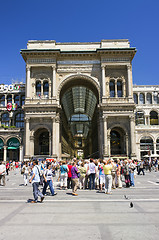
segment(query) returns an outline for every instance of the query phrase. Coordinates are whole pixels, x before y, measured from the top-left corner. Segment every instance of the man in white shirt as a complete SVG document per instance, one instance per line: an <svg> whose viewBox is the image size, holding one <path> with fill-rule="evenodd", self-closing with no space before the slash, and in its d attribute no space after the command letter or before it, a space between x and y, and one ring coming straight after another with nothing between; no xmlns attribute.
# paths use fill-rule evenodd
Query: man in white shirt
<svg viewBox="0 0 159 240"><path fill-rule="evenodd" d="M42 203L44 199L44 195L40 192L39 188L40 176L40 172L38 166L38 162L39 161L35 160L33 162L33 173L31 178L29 182L32 183L33 188L33 192L34 200L30 202L33 203L37 203L38 199L38 195L39 196L41 197L41 201Z"/></svg>
<svg viewBox="0 0 159 240"><path fill-rule="evenodd" d="M0 162L0 185L6 186L5 185L5 179L6 167L4 163L5 162ZM3 183L2 185L1 183L1 179Z"/></svg>

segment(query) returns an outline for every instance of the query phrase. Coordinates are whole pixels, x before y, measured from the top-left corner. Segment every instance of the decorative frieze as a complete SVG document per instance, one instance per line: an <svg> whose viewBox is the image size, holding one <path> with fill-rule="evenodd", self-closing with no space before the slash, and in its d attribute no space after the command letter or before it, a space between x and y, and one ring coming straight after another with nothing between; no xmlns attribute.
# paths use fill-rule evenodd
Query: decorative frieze
<svg viewBox="0 0 159 240"><path fill-rule="evenodd" d="M35 63L37 64L42 63L40 64L51 63L56 63L56 59L50 59L52 58L44 59L35 59L31 58L33 59L28 59L27 62L29 64L35 64Z"/></svg>

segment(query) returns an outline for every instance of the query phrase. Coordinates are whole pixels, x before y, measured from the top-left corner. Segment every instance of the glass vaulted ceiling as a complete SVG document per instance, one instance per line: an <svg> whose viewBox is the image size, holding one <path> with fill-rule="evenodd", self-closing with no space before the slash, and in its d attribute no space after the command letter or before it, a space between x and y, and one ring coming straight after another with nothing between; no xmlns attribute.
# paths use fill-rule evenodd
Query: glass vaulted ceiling
<svg viewBox="0 0 159 240"><path fill-rule="evenodd" d="M94 93L89 89L83 86L77 86L69 89L65 92L62 98L62 105L68 121L70 125L70 129L73 135L74 136L87 137L89 130L91 122L95 109L97 103L97 99Z"/></svg>

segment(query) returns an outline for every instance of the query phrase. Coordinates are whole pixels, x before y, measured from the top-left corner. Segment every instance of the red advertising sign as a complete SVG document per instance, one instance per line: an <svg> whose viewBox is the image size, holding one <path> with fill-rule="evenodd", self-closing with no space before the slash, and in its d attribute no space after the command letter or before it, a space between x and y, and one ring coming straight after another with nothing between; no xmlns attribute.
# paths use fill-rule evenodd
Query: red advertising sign
<svg viewBox="0 0 159 240"><path fill-rule="evenodd" d="M18 109L17 108L17 103L11 104L13 103L8 103L7 106L7 110L9 111Z"/></svg>
<svg viewBox="0 0 159 240"><path fill-rule="evenodd" d="M7 105L7 110L10 111L12 110L12 105L13 104L9 103Z"/></svg>

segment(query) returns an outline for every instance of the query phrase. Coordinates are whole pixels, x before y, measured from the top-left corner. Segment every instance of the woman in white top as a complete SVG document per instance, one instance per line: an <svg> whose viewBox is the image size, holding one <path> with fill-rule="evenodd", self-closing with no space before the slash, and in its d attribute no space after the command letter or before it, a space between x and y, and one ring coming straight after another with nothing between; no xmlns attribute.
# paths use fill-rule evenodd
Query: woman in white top
<svg viewBox="0 0 159 240"><path fill-rule="evenodd" d="M45 182L44 183L43 191L42 192L44 196L46 194L46 190L48 186L49 186L51 194L52 194L52 196L56 195L57 193L54 192L53 183L53 174L51 168L51 163L49 163L47 164L47 168L44 172L44 176L43 174Z"/></svg>
<svg viewBox="0 0 159 240"><path fill-rule="evenodd" d="M28 179L29 171L28 162L25 162L25 164L22 169L23 173L24 184L26 187L28 183Z"/></svg>

